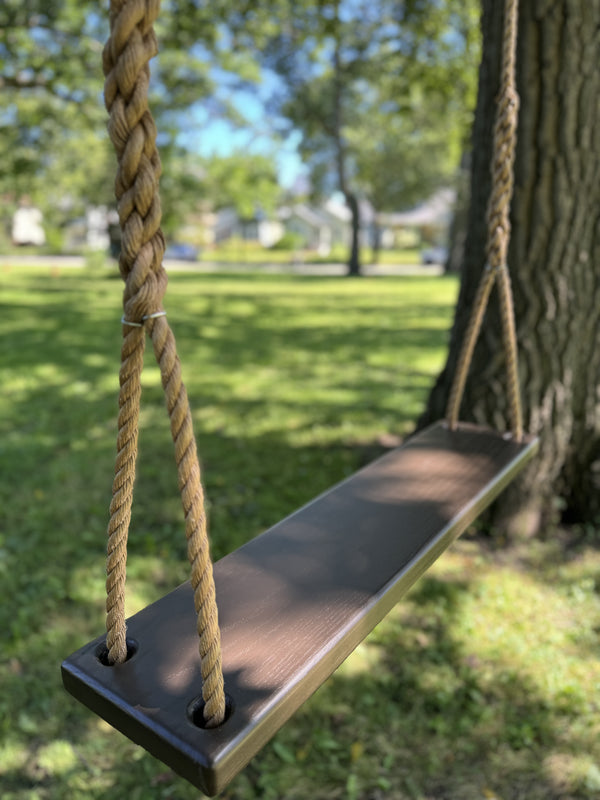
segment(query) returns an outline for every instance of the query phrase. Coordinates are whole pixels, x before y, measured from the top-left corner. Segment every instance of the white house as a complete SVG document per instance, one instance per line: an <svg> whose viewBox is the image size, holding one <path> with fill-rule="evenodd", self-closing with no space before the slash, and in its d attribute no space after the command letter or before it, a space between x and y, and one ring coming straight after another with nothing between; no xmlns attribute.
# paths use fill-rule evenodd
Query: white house
<svg viewBox="0 0 600 800"><path fill-rule="evenodd" d="M377 213L377 221L381 230L382 244L385 248L393 246L397 231L411 229L417 231L436 244L445 244L453 215L456 198L456 190L447 188L439 190L427 200L408 211L391 213Z"/></svg>
<svg viewBox="0 0 600 800"><path fill-rule="evenodd" d="M15 212L13 216L11 233L13 243L17 245L29 245L40 246L45 244L46 238L42 223L43 223L43 216L41 210L32 206L26 200Z"/></svg>

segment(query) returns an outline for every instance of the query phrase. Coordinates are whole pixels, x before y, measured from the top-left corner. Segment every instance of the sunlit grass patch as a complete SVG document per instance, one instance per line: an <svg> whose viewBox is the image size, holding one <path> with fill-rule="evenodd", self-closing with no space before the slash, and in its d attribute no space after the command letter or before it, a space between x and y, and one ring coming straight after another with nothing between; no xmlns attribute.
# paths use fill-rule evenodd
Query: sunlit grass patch
<svg viewBox="0 0 600 800"><path fill-rule="evenodd" d="M472 800L520 797L535 800L596 797L600 756L599 591L600 555L584 543L568 550L550 540L502 554L473 539L462 540L444 556L225 792L229 800L312 798ZM113 797L183 800L198 798L198 792L67 696L60 686L59 663L70 651L103 632L105 539L115 450L122 285L105 271L65 271L53 277L43 269L0 273L0 331L5 369L0 397L0 685L0 779L2 799L85 800ZM171 276L166 306L176 335L194 416L208 502L213 553L219 558L350 473L404 435L414 424L443 361L457 284L453 278L394 278L359 280L179 274ZM148 346L143 382L140 448L130 541L127 607L131 614L187 578L186 546L169 427L159 375Z"/></svg>
<svg viewBox="0 0 600 800"><path fill-rule="evenodd" d="M359 797L386 786L390 797L526 797L532 800L568 796L595 798L596 765L600 756L600 724L597 705L600 663L592 651L578 655L570 650L570 636L589 616L598 621L598 598L590 595L575 613L568 599L546 582L543 573L549 566L541 551L538 571L524 570L508 558L501 562L469 540L459 543L441 559L308 704L299 717L299 724L323 726L355 780ZM570 568L575 575L586 571L586 557L583 553ZM287 744L293 736L284 729L279 735ZM309 747L317 748L320 737L311 737ZM362 754L356 762L347 754L353 750ZM297 797L303 790L295 783Z"/></svg>

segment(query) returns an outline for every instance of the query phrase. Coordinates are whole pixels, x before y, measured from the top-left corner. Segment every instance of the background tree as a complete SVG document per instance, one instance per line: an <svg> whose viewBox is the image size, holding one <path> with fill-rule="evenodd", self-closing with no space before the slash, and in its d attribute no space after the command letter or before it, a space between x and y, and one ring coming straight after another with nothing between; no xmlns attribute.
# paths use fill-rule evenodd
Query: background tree
<svg viewBox="0 0 600 800"><path fill-rule="evenodd" d="M561 0L550 5L542 0L522 0L520 15L517 79L521 99L509 263L513 282L521 356L520 364L526 428L541 437L540 455L524 477L507 493L498 509L512 534L533 533L546 518L560 510L567 520L594 521L600 512L600 281L600 106L596 100L600 91L600 38L600 1ZM486 231L485 209L490 188L491 135L499 69L502 4L484 0L482 22L484 46L474 131L471 197L463 278L451 340L447 364L431 394L425 420L442 415L474 291L483 266ZM492 304L476 352L463 417L502 426L506 421L498 312Z"/></svg>
<svg viewBox="0 0 600 800"><path fill-rule="evenodd" d="M447 130L458 117L447 113L453 105L462 109L461 127L469 113L469 93L473 96L472 57L477 53L476 3L398 2L394 0L314 0L292 3L287 0L267 0L260 4L242 4L229 19L238 44L255 52L265 68L278 76L280 83L269 104L284 134L298 129L302 135L300 150L309 167L314 190L323 194L341 191L352 215L352 240L348 262L350 274L359 273L360 198L369 186L370 194L380 196L384 173L398 173L405 168L415 171L413 157L420 137L413 135L411 143L393 142L395 136L424 128L406 126L399 131L394 119L400 115L408 118L415 110L416 99L437 113L429 121L430 129ZM415 191L418 181L399 178L386 194L398 201L398 190ZM422 168L430 154L427 138L422 136L418 157ZM422 188L427 191L428 181L421 181Z"/></svg>
<svg viewBox="0 0 600 800"><path fill-rule="evenodd" d="M21 195L30 194L36 201L43 200L44 183L40 174L61 151L66 131L73 125L79 130L98 130L104 115L98 100L101 84L98 66L102 50L103 25L97 15L89 15L89 8L72 0L51 3L33 2L24 3L8 0L0 5L0 146L3 156L0 166L0 188L5 200L3 207L9 215Z"/></svg>
<svg viewBox="0 0 600 800"><path fill-rule="evenodd" d="M227 157L213 157L204 161L204 186L206 196L210 198L211 206L217 210L232 207L242 221L250 221L263 214L271 214L275 211L280 192L275 166L274 159L267 156L236 152Z"/></svg>
<svg viewBox="0 0 600 800"><path fill-rule="evenodd" d="M0 7L0 148L5 155L0 164L0 191L4 198L5 224L20 196L29 194L43 210L50 225L59 229L66 221L82 214L86 206L107 204L115 200L112 186L113 158L106 134L106 113L102 103L102 50L108 35L108 23L104 14L99 14L96 3L65 0L19 2L7 0ZM158 30L162 54L152 67L152 108L158 123L162 158L171 173L186 177L177 188L167 180L163 192L165 208L180 208L183 201L198 197L194 183L179 163L185 156L185 148L179 141L182 130L186 130L186 146L196 148L204 119L217 115L243 121L230 102L231 87L249 84L259 74L249 58L229 51L227 34L218 14L225 14L227 3L220 4L218 11L187 0L165 1ZM230 92L216 90L215 69L222 80L227 76ZM201 99L205 116L198 122L193 110ZM173 226L174 215L168 212L165 219L167 230Z"/></svg>
<svg viewBox="0 0 600 800"><path fill-rule="evenodd" d="M361 192L376 212L393 212L410 208L432 195L437 189L457 185L457 167L469 126L467 107L458 102L453 110L446 101L430 93L424 95L416 86L412 96L406 98L402 107L393 98L393 91L389 91L389 99L378 94L367 107L363 106L360 122L348 132L348 140L355 157L357 183ZM379 237L377 229L377 214L374 214L373 257L377 261ZM437 123L442 119L446 122L443 126ZM473 70L473 85L476 74Z"/></svg>

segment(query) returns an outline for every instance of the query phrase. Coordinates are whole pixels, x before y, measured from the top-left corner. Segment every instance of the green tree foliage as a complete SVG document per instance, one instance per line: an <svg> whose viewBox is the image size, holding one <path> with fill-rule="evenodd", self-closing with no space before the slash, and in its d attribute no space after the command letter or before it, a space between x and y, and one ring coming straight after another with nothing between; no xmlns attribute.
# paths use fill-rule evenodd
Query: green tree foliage
<svg viewBox="0 0 600 800"><path fill-rule="evenodd" d="M260 155L250 155L238 152L226 157L214 158L207 161L205 177L206 195L215 209L233 207L241 220L250 220L263 213L272 213L275 209L280 192L273 158Z"/></svg>
<svg viewBox="0 0 600 800"><path fill-rule="evenodd" d="M88 204L106 204L113 201L114 156L106 133L106 114L102 100L103 81L101 55L108 33L108 14L95 3L72 0L3 0L0 10L0 148L4 155L0 163L0 189L7 218L21 195L30 195L45 212L46 221L56 227L80 214ZM230 84L245 85L258 75L249 59L237 56L227 45L226 29L219 23L218 14L205 4L182 0L164 1L156 27L161 49L160 57L152 65L151 106L158 123L160 148L164 166L173 177L164 181L163 194L166 227L170 230L175 226L175 213L199 196L195 175L187 170L189 156L178 142L183 129L192 148L195 143L192 107L201 99L209 116L234 116L227 93L215 91L215 68L229 77Z"/></svg>
<svg viewBox="0 0 600 800"><path fill-rule="evenodd" d="M302 132L301 152L310 167L314 191L327 192L337 189L343 193L353 218L353 238L348 271L358 273L358 237L360 229L359 197L366 196L379 208L403 206L429 191L435 180L446 181L459 161L460 143L465 139L475 94L475 63L478 55L477 4L472 0L462 5L423 0L400 2L393 0L266 0L260 4L243 3L229 21L239 43L254 50L265 68L277 74L281 83L271 102L272 111L282 120L284 130L296 129Z"/></svg>
<svg viewBox="0 0 600 800"><path fill-rule="evenodd" d="M365 112L359 124L348 131L347 139L353 154L357 184L377 211L395 211L410 207L423 200L439 187L451 185L454 181L463 146L463 128L458 120L451 120L447 128L448 112L443 101L422 93L417 87L409 96L403 106L393 101L382 99L381 94L376 92L370 103L365 102Z"/></svg>
<svg viewBox="0 0 600 800"><path fill-rule="evenodd" d="M44 189L58 178L62 180L63 172L56 167L65 155L65 169L74 168L77 173L82 165L76 162L76 149L86 164L98 163L97 154L103 147L88 138L84 149L75 145L71 133L75 130L85 133L99 128L103 115L98 99L103 83L97 65L100 61L104 31L103 22L98 15L89 13L90 7L71 0L23 3L16 0L5 0L0 6L0 146L3 154L0 164L0 191L4 195L4 210L8 213L22 194L30 194L45 208L52 209L52 201L45 197Z"/></svg>
<svg viewBox="0 0 600 800"><path fill-rule="evenodd" d="M412 203L452 173L468 121L474 86L473 62L477 53L475 0L458 5L432 0L266 0L260 3L222 1L217 8L196 0L164 0L157 28L162 53L152 66L151 103L158 122L159 144L167 177L162 181L166 228L174 229L177 214L197 198L202 182L219 206L227 194L243 217L256 207L268 208L275 189L266 164L256 157L242 169L240 155L204 168L203 181L189 168L190 152L197 152L202 123L217 116L244 122L241 106L231 101L236 89L257 87L261 67L269 73L274 90L267 109L275 130L285 135L296 129L302 133L301 152L310 167L314 194L341 190L353 215L353 245L349 260L351 271L359 271L360 198L365 197L380 211ZM0 9L0 146L7 155L0 166L0 192L15 201L24 193L32 195L56 224L88 203L109 203L114 165L104 131L107 114L102 107L101 51L108 34L108 18L94 3L71 0L5 0Z"/></svg>
<svg viewBox="0 0 600 800"><path fill-rule="evenodd" d="M183 221L190 216L190 211L209 208L213 210L233 208L242 221L251 221L262 213L269 214L275 211L280 192L276 173L274 160L266 156L237 151L228 156L213 156L209 158L202 158L174 145L164 147L162 153L164 172L161 180L162 216L162 226L167 236L174 236Z"/></svg>

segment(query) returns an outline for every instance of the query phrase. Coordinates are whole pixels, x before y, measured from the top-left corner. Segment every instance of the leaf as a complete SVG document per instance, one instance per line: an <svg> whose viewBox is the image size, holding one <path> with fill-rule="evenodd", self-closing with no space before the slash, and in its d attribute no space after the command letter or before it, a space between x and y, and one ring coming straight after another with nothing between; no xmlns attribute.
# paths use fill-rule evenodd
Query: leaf
<svg viewBox="0 0 600 800"><path fill-rule="evenodd" d="M21 712L18 717L18 727L23 733L32 734L37 733L40 727L38 721L33 717L29 715L25 712Z"/></svg>
<svg viewBox="0 0 600 800"><path fill-rule="evenodd" d="M285 745L279 741L275 740L272 745L274 751L279 758L284 762L288 764L295 764L296 759L292 751Z"/></svg>
<svg viewBox="0 0 600 800"><path fill-rule="evenodd" d="M356 775L350 774L348 777L346 784L347 800L356 800L359 793L358 780Z"/></svg>
<svg viewBox="0 0 600 800"><path fill-rule="evenodd" d="M594 792L600 792L600 769L596 764L592 764L587 771L585 778L585 785L588 790Z"/></svg>
<svg viewBox="0 0 600 800"><path fill-rule="evenodd" d="M306 760L307 757L309 752L309 748L308 746L297 749L295 756L296 760L297 761L301 762L305 760Z"/></svg>
<svg viewBox="0 0 600 800"><path fill-rule="evenodd" d="M361 741L357 741L352 744L350 750L351 762L354 763L358 761L362 756L364 752L364 747Z"/></svg>

